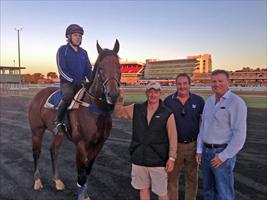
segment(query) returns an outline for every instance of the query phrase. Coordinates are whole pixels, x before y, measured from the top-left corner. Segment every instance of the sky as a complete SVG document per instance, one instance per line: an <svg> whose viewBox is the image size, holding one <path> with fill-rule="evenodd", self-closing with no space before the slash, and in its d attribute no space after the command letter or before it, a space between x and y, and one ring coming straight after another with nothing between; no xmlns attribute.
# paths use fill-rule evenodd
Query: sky
<svg viewBox="0 0 267 200"><path fill-rule="evenodd" d="M1 66L14 66L18 66L18 42L16 29L22 28L20 36L21 66L26 68L22 73L35 73L39 72L46 75L50 71L57 72L56 53L60 46L66 44L65 30L68 25L74 23L81 25L85 32L81 46L88 52L90 61L94 63L97 57L96 40L104 48L113 48L116 38L120 43L119 55L122 61L139 61L143 62L147 59L158 59L162 60L173 59L182 59L188 56L210 53L212 57L213 69L222 68L228 70L237 70L243 67L266 68L267 64L266 57L267 51L266 46L267 24L266 19L267 1L263 0L229 1L231 0L218 1L214 0L204 1L199 0L191 1L78 1L39 1L11 1L1 0L1 46Z"/></svg>

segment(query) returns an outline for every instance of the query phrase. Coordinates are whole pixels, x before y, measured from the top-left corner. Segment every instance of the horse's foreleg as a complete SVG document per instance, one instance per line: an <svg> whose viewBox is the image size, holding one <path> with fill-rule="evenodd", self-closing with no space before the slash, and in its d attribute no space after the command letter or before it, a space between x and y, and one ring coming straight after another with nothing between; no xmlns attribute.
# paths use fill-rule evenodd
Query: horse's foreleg
<svg viewBox="0 0 267 200"><path fill-rule="evenodd" d="M61 136L54 136L50 149L50 151L51 159L52 163L53 179L55 183L55 186L57 190L64 190L64 183L60 180L58 170L57 160L59 152L59 149L62 143L64 138Z"/></svg>
<svg viewBox="0 0 267 200"><path fill-rule="evenodd" d="M39 158L41 153L41 149L43 134L45 129L43 127L41 128L37 128L33 130L32 131L32 147L34 163L34 190L40 190L43 186L40 177L39 166L38 168Z"/></svg>
<svg viewBox="0 0 267 200"><path fill-rule="evenodd" d="M87 180L92 168L94 161L94 159L90 161L88 161L84 164L83 164L79 167L78 168L78 185L81 186L82 186L87 183Z"/></svg>
<svg viewBox="0 0 267 200"><path fill-rule="evenodd" d="M95 158L94 157L91 161L87 162L86 169L86 171L87 179L91 171Z"/></svg>
<svg viewBox="0 0 267 200"><path fill-rule="evenodd" d="M84 158L77 163L78 173L78 180L77 184L78 188L78 200L90 200L90 199L87 192L87 184L88 178L92 169L93 164L95 159L95 157L93 158L86 159L85 156L81 156L79 153L77 156L77 158ZM83 160L84 162L82 163L81 161Z"/></svg>
<svg viewBox="0 0 267 200"><path fill-rule="evenodd" d="M78 192L78 196L77 200L90 200L90 199L87 192L87 184L88 166L92 167L92 165L90 165L86 155L86 151L84 146L82 142L78 145L76 153L77 171L77 182Z"/></svg>

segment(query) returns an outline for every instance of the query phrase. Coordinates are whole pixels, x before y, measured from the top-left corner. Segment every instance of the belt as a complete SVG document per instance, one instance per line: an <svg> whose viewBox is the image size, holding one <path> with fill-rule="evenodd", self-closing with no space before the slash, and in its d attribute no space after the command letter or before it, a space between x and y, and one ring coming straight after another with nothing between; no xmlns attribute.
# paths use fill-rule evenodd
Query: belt
<svg viewBox="0 0 267 200"><path fill-rule="evenodd" d="M181 143L186 144L191 143L195 141L196 141L197 138L190 138L192 139L188 139L182 140L178 139L178 143Z"/></svg>
<svg viewBox="0 0 267 200"><path fill-rule="evenodd" d="M228 145L226 144L212 144L204 143L204 146L207 148L224 148Z"/></svg>

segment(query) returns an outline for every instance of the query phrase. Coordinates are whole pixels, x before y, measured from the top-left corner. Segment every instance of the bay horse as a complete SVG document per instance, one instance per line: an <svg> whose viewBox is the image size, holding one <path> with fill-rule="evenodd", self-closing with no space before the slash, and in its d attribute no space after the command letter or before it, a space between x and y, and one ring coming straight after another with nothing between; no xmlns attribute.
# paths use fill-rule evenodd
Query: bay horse
<svg viewBox="0 0 267 200"><path fill-rule="evenodd" d="M96 60L89 85L85 90L85 94L78 109L69 110L69 116L72 133L72 140L76 148L77 183L78 189L78 200L90 199L86 191L87 185L87 180L96 157L102 148L105 140L109 137L112 126L111 114L114 108L114 106L119 95L121 74L120 70L121 66L119 62L118 52L119 50L119 42L116 40L113 50L104 49L97 43L98 58ZM53 135L51 147L50 145L50 151L52 163L53 179L57 190L64 190L64 184L60 179L57 166L57 159L60 146L66 137L53 134L53 123L57 110L45 108L44 105L49 96L59 88L48 87L37 93L30 104L28 114L30 127L32 132L32 147L34 163L34 190L39 190L43 187L38 166L38 162L40 155L43 135L46 129L50 131ZM88 109L92 107L95 109Z"/></svg>

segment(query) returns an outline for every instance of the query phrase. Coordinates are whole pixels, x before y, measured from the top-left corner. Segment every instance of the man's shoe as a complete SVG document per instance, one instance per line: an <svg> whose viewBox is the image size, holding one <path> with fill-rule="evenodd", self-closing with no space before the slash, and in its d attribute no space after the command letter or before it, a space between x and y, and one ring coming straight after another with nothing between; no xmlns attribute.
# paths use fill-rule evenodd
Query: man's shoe
<svg viewBox="0 0 267 200"><path fill-rule="evenodd" d="M53 131L55 135L60 135L60 136L64 135L64 134L66 131L64 124L56 121L55 123L54 121L54 127Z"/></svg>

